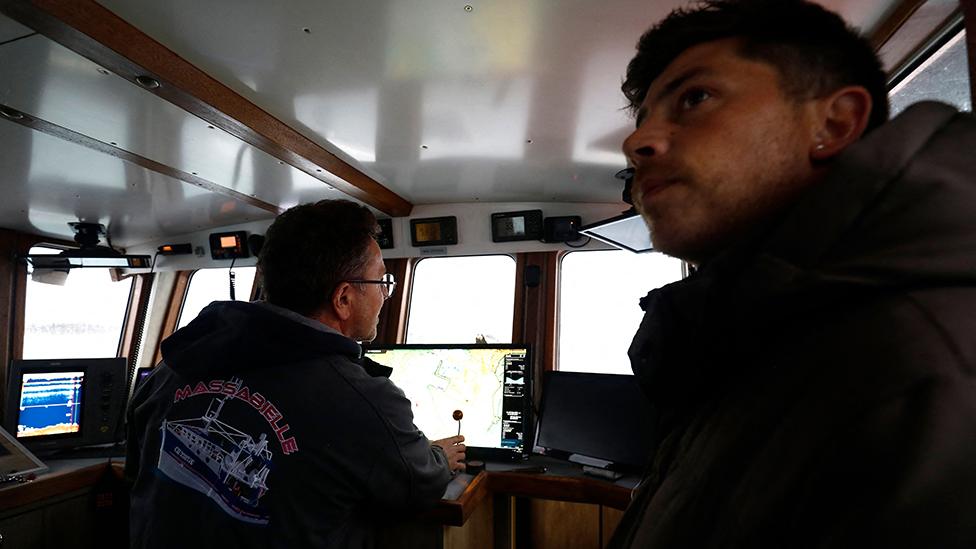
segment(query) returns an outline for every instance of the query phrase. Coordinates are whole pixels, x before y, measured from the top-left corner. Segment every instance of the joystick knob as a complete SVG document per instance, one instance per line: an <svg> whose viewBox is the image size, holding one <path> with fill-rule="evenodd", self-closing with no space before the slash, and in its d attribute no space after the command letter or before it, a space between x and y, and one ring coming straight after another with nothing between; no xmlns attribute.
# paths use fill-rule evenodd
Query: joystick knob
<svg viewBox="0 0 976 549"><path fill-rule="evenodd" d="M458 423L458 436L460 436L461 430L461 420L463 417L463 412L460 410L455 410L452 415L453 419L457 421Z"/></svg>

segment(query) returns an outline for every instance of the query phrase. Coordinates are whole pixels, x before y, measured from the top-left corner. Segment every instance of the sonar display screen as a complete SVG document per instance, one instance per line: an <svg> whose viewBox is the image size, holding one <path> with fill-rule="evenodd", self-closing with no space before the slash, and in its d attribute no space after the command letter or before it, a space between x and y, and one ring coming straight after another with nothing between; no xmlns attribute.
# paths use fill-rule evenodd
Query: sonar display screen
<svg viewBox="0 0 976 549"><path fill-rule="evenodd" d="M17 438L76 433L80 431L81 400L85 372L67 372L23 373L22 386L17 427Z"/></svg>
<svg viewBox="0 0 976 549"><path fill-rule="evenodd" d="M367 357L394 369L390 378L412 402L415 424L432 440L458 435L458 423L452 416L455 410L462 410L461 432L465 437L465 444L470 447L495 448L521 452L524 447L524 412L529 394L526 390L526 348L460 348L425 346L404 346L367 351Z"/></svg>

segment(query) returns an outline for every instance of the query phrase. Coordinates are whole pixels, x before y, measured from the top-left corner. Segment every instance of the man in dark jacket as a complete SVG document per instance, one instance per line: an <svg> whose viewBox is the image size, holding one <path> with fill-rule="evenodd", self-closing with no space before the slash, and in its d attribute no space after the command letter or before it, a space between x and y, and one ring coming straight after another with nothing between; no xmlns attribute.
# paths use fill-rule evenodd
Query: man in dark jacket
<svg viewBox="0 0 976 549"><path fill-rule="evenodd" d="M428 506L441 497L454 471L463 467L463 436L431 442L414 426L410 403L389 379L390 369L363 358L359 342L374 339L380 307L394 289L375 240L376 221L368 209L347 201L324 201L292 208L277 218L270 228L258 262L267 303L216 302L162 344L163 361L134 397L128 413L129 447L126 470L132 480L130 538L132 547L370 547L375 527L405 510Z"/></svg>
<svg viewBox="0 0 976 549"><path fill-rule="evenodd" d="M695 10L676 12L642 37L623 88L637 113L637 128L623 146L634 172L632 195L658 249L699 266L691 277L647 294L641 304L646 313L630 350L633 369L660 414L661 443L612 541L612 547L794 547L976 547L976 540L976 219L976 119L942 104L919 104L888 124L884 76L870 47L835 15L815 5L793 0L745 0L709 3Z"/></svg>

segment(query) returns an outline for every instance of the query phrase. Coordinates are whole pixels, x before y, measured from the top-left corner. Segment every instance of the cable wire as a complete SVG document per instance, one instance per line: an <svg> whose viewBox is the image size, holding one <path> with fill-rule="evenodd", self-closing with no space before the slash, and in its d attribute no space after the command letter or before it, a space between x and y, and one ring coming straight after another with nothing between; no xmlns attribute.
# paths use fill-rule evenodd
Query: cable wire
<svg viewBox="0 0 976 549"><path fill-rule="evenodd" d="M229 280L230 300L234 301L236 300L235 287L235 274L233 270L234 264L236 261L236 257L232 258L232 262L229 269Z"/></svg>

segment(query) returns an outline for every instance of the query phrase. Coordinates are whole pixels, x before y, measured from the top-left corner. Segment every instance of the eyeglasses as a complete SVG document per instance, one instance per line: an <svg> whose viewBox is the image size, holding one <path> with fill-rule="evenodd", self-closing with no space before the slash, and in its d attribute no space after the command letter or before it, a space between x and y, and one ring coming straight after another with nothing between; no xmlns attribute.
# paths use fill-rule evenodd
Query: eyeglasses
<svg viewBox="0 0 976 549"><path fill-rule="evenodd" d="M346 280L345 282L351 283L368 284L378 284L382 285L381 290L385 299L389 298L394 292L396 285L394 277L391 273L387 273L379 280Z"/></svg>

